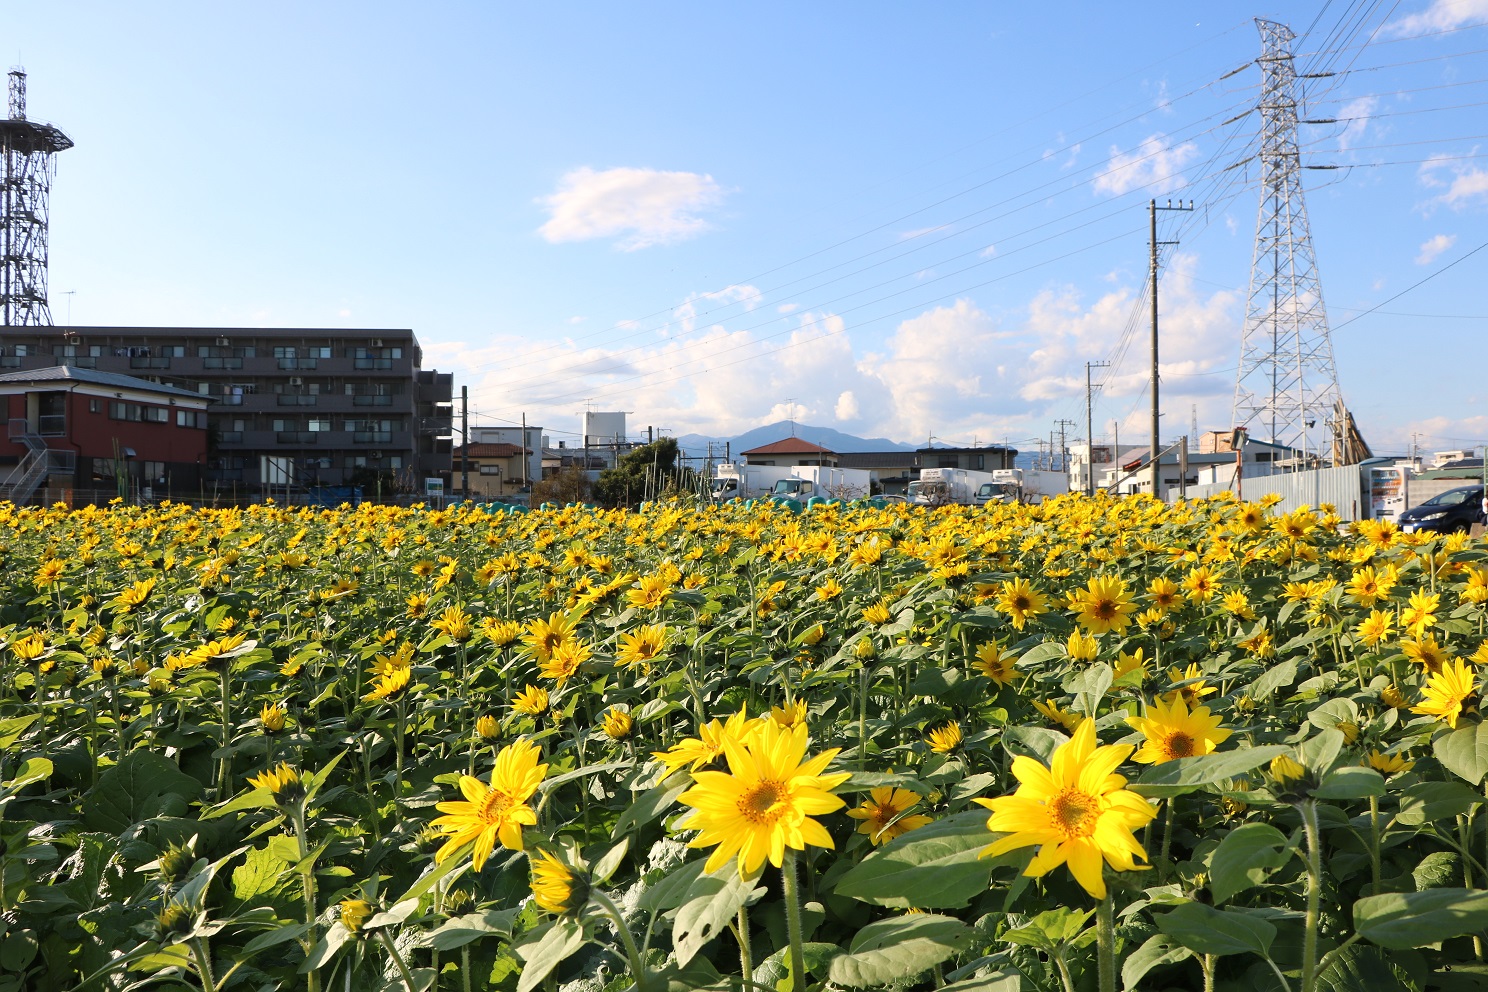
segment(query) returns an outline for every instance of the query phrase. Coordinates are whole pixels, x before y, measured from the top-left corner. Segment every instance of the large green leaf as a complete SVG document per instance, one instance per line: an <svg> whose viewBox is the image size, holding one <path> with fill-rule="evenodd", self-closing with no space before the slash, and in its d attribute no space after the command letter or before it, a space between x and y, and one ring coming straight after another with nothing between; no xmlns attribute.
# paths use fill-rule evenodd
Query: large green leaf
<svg viewBox="0 0 1488 992"><path fill-rule="evenodd" d="M690 776L679 774L670 777L658 785L643 793L626 807L617 820L611 836L616 840L629 831L643 827L659 816L673 805L678 797L691 786Z"/></svg>
<svg viewBox="0 0 1488 992"><path fill-rule="evenodd" d="M854 988L880 987L906 980L923 973L954 955L972 934L970 928L954 918L932 914L913 914L871 923L858 932L846 953L832 959L829 969L829 978L832 983Z"/></svg>
<svg viewBox="0 0 1488 992"><path fill-rule="evenodd" d="M1407 789L1401 799L1395 822L1407 826L1417 826L1467 813L1474 805L1484 802L1484 796L1458 782L1420 782Z"/></svg>
<svg viewBox="0 0 1488 992"><path fill-rule="evenodd" d="M0 720L0 752L8 749L19 739L29 725L38 719L38 714L34 713Z"/></svg>
<svg viewBox="0 0 1488 992"><path fill-rule="evenodd" d="M1191 902L1179 906L1154 920L1162 932L1196 953L1220 955L1251 953L1266 956L1277 931L1271 923L1258 917L1236 912L1218 910L1202 903Z"/></svg>
<svg viewBox="0 0 1488 992"><path fill-rule="evenodd" d="M978 859L978 853L996 837L986 829L988 814L980 809L955 814L902 835L868 856L839 879L835 887L836 894L883 906L943 909L963 907L988 888L994 862Z"/></svg>
<svg viewBox="0 0 1488 992"><path fill-rule="evenodd" d="M1188 758L1182 758L1157 764L1128 786L1134 792L1152 798L1163 798L1187 794L1247 773L1289 750L1284 746L1272 745L1262 747L1241 749Z"/></svg>
<svg viewBox="0 0 1488 992"><path fill-rule="evenodd" d="M104 772L82 803L82 818L89 829L121 834L131 826L160 815L176 815L185 812L187 803L201 795L202 787L197 780L183 773L168 759L152 751L140 749L130 752L118 764Z"/></svg>
<svg viewBox="0 0 1488 992"><path fill-rule="evenodd" d="M1216 903L1222 903L1238 892L1263 883L1270 873L1285 864L1290 856L1290 843L1287 837L1274 827L1263 823L1247 823L1225 835L1212 855L1210 863L1210 888Z"/></svg>
<svg viewBox="0 0 1488 992"><path fill-rule="evenodd" d="M1138 983L1152 969L1179 962L1191 957L1193 952L1165 934L1156 934L1148 939L1142 946L1123 959L1121 970L1123 987L1132 992L1138 988Z"/></svg>
<svg viewBox="0 0 1488 992"><path fill-rule="evenodd" d="M1472 724L1466 724L1437 738L1433 744L1434 754L1441 764L1473 786L1478 786L1488 774L1488 721Z"/></svg>
<svg viewBox="0 0 1488 992"><path fill-rule="evenodd" d="M746 904L756 890L756 880L741 880L735 861L731 861L714 874L699 876L687 891L688 899L678 908L673 927L673 944L678 964L685 967L691 959L734 919L739 909Z"/></svg>
<svg viewBox="0 0 1488 992"><path fill-rule="evenodd" d="M1389 893L1360 899L1353 907L1355 930L1365 939L1386 948L1405 948L1418 947L1488 928L1488 891L1453 888L1434 888L1417 892Z"/></svg>
<svg viewBox="0 0 1488 992"><path fill-rule="evenodd" d="M517 992L531 992L563 961L582 947L586 939L583 927L578 921L567 917L560 917L554 921L548 930L534 943L521 946L517 951L524 963L517 987Z"/></svg>
<svg viewBox="0 0 1488 992"><path fill-rule="evenodd" d="M1357 766L1341 766L1326 775L1314 793L1315 798L1327 800L1355 799L1383 795L1385 788L1385 779L1376 769Z"/></svg>
<svg viewBox="0 0 1488 992"><path fill-rule="evenodd" d="M1292 685L1296 680L1298 673L1298 663L1294 660L1286 660L1275 664L1255 680L1249 688L1248 695L1257 702L1267 700L1276 690Z"/></svg>

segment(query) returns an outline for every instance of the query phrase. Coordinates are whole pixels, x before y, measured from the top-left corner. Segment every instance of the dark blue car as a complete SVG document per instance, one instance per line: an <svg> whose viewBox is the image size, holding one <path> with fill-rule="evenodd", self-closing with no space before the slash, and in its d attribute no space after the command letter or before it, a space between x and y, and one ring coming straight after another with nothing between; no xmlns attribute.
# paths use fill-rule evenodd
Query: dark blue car
<svg viewBox="0 0 1488 992"><path fill-rule="evenodd" d="M1484 486L1480 485L1471 485L1448 490L1400 514L1398 521L1403 531L1430 531L1442 533L1467 532L1472 524L1484 522L1483 507Z"/></svg>

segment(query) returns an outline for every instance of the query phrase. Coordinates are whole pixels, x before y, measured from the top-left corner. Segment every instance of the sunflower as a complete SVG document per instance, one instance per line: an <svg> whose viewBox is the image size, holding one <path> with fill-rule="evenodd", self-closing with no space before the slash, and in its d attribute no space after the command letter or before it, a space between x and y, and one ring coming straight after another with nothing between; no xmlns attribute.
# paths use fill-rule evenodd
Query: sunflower
<svg viewBox="0 0 1488 992"><path fill-rule="evenodd" d="M39 587L50 586L60 583L66 568L65 562L55 559L48 559L41 564L33 579L33 584Z"/></svg>
<svg viewBox="0 0 1488 992"><path fill-rule="evenodd" d="M1183 579L1182 586L1189 600L1198 603L1204 603L1214 596L1217 590L1217 585L1209 566L1202 566L1191 570Z"/></svg>
<svg viewBox="0 0 1488 992"><path fill-rule="evenodd" d="M830 833L813 817L840 809L846 803L832 792L850 777L850 773L824 773L839 749L830 749L806 760L809 735L804 724L786 729L766 721L751 741L742 744L726 737L724 744L729 771L694 772L695 786L678 796L681 803L694 809L683 825L700 831L689 847L715 847L705 864L705 872L713 873L737 855L739 875L745 879L757 876L766 859L780 868L786 849L804 850L809 846L835 848Z"/></svg>
<svg viewBox="0 0 1488 992"><path fill-rule="evenodd" d="M726 740L742 744L751 740L764 721L757 718L751 721L745 710L741 710L722 723L715 718L700 728L698 737L684 739L666 751L653 752L652 756L666 766L666 778L684 766L690 766L694 772L724 754Z"/></svg>
<svg viewBox="0 0 1488 992"><path fill-rule="evenodd" d="M873 626L881 626L887 623L892 618L889 609L885 602L880 601L862 609L862 617L864 621Z"/></svg>
<svg viewBox="0 0 1488 992"><path fill-rule="evenodd" d="M1180 586L1166 577L1159 577L1151 582L1148 587L1148 593L1152 598L1154 608L1162 612L1166 612L1177 608L1181 603Z"/></svg>
<svg viewBox="0 0 1488 992"><path fill-rule="evenodd" d="M359 899L347 899L340 902L339 907L339 919L343 926L352 933L358 933L369 919L377 912L377 907L368 901Z"/></svg>
<svg viewBox="0 0 1488 992"><path fill-rule="evenodd" d="M622 740L630 735L634 726L634 721L628 711L612 706L605 713L602 720L602 728L606 735L613 740L618 741Z"/></svg>
<svg viewBox="0 0 1488 992"><path fill-rule="evenodd" d="M545 677L554 679L559 688L577 672L579 668L591 655L591 651L587 644L576 640L568 640L559 644L552 652L548 658L539 663L540 674Z"/></svg>
<svg viewBox="0 0 1488 992"><path fill-rule="evenodd" d="M587 900L588 886L586 880L548 851L540 851L536 857L530 859L531 873L530 886L534 901L541 909L556 915L571 915L581 909Z"/></svg>
<svg viewBox="0 0 1488 992"><path fill-rule="evenodd" d="M546 689L527 684L525 689L517 693L513 699L512 706L516 712L532 716L536 716L546 712L549 706L549 694Z"/></svg>
<svg viewBox="0 0 1488 992"><path fill-rule="evenodd" d="M1367 646L1374 647L1389 637L1393 630L1393 617L1387 612L1373 609L1368 616L1356 626L1355 633Z"/></svg>
<svg viewBox="0 0 1488 992"><path fill-rule="evenodd" d="M1065 645L1068 655L1072 660L1081 661L1094 661L1098 655L1099 645L1095 637L1075 629L1069 636Z"/></svg>
<svg viewBox="0 0 1488 992"><path fill-rule="evenodd" d="M1047 600L1042 594L1035 590L1026 579L1018 578L1004 584L998 596L996 607L1000 611L1009 615L1015 629L1023 630L1028 618L1047 612Z"/></svg>
<svg viewBox="0 0 1488 992"><path fill-rule="evenodd" d="M1402 611L1401 620L1402 626L1415 638L1421 638L1426 628L1436 624L1435 615L1440 606L1440 594L1429 594L1419 590L1411 594L1408 607Z"/></svg>
<svg viewBox="0 0 1488 992"><path fill-rule="evenodd" d="M526 635L522 642L541 663L547 661L559 646L576 639L578 618L564 612L555 612L545 619L539 618L532 620L528 625Z"/></svg>
<svg viewBox="0 0 1488 992"><path fill-rule="evenodd" d="M1403 755L1382 753L1377 749L1373 749L1368 758L1366 764L1385 775L1393 775L1411 770L1416 762L1406 759Z"/></svg>
<svg viewBox="0 0 1488 992"><path fill-rule="evenodd" d="M1411 708L1414 713L1437 716L1454 729L1469 700L1476 692L1476 679L1472 667L1464 661L1454 660L1445 664L1440 671L1430 675L1423 690L1424 697L1421 703Z"/></svg>
<svg viewBox="0 0 1488 992"><path fill-rule="evenodd" d="M940 754L947 754L961 744L963 737L959 722L951 721L942 726L928 732L926 738L933 752Z"/></svg>
<svg viewBox="0 0 1488 992"><path fill-rule="evenodd" d="M1156 810L1146 799L1125 789L1126 779L1114 771L1131 752L1131 745L1097 746L1093 721L1086 721L1055 752L1049 769L1029 756L1015 756L1010 769L1020 784L1014 795L976 801L993 812L986 825L990 831L1007 834L983 849L982 857L993 857L1023 847L1040 846L1024 873L1027 877L1040 877L1064 863L1076 880L1091 896L1102 900L1106 894L1101 862L1123 872L1137 869L1136 858L1146 859L1145 851L1132 833L1155 818Z"/></svg>
<svg viewBox="0 0 1488 992"><path fill-rule="evenodd" d="M1175 689L1166 694L1166 698L1171 699L1179 696L1190 705L1197 705L1204 696L1218 692L1217 687L1209 686L1203 677L1197 663L1191 663L1184 669L1169 669L1170 682L1186 682L1191 683Z"/></svg>
<svg viewBox="0 0 1488 992"><path fill-rule="evenodd" d="M460 606L454 605L445 608L438 619L431 621L430 626L434 629L443 633L456 643L463 643L469 639L472 633L471 618Z"/></svg>
<svg viewBox="0 0 1488 992"><path fill-rule="evenodd" d="M993 641L982 645L976 650L974 667L989 678L1000 687L1008 685L1016 675L1015 659L1005 653L1000 642Z"/></svg>
<svg viewBox="0 0 1488 992"><path fill-rule="evenodd" d="M1049 720L1061 726L1068 731L1073 731L1085 722L1085 716L1071 711L1061 709L1056 702L1033 700L1031 705Z"/></svg>
<svg viewBox="0 0 1488 992"><path fill-rule="evenodd" d="M1071 608L1078 613L1078 622L1092 634L1103 634L1111 631L1124 632L1131 622L1129 615L1137 609L1123 579L1113 576L1096 576L1089 579L1086 588L1077 590L1069 597Z"/></svg>
<svg viewBox="0 0 1488 992"><path fill-rule="evenodd" d="M306 794L298 772L282 761L277 767L270 768L246 780L253 788L267 790L280 806L291 806Z"/></svg>
<svg viewBox="0 0 1488 992"><path fill-rule="evenodd" d="M479 873L498 840L504 848L519 851L523 849L522 826L537 824L536 813L527 802L545 777L548 765L538 763L540 752L538 746L524 739L500 749L488 785L473 776L461 775L458 785L466 800L439 802L435 808L444 815L430 822L449 838L435 855L436 864L444 862L467 843L474 842L473 867Z"/></svg>
<svg viewBox="0 0 1488 992"><path fill-rule="evenodd" d="M655 609L664 605L672 593L672 584L662 575L646 575L636 581L635 588L627 593L627 601L631 606L646 609Z"/></svg>
<svg viewBox="0 0 1488 992"><path fill-rule="evenodd" d="M870 798L857 808L845 811L849 817L863 821L856 831L868 836L873 846L878 846L912 830L932 822L932 818L923 814L905 815L919 804L919 796L908 790L891 787L881 787L870 790Z"/></svg>
<svg viewBox="0 0 1488 992"><path fill-rule="evenodd" d="M833 577L829 577L819 586L815 588L815 594L818 599L824 602L829 602L842 594L843 588L839 582Z"/></svg>
<svg viewBox="0 0 1488 992"><path fill-rule="evenodd" d="M616 660L621 666L649 662L661 656L665 648L668 632L666 627L658 625L643 625L630 632L622 633L619 638L619 649L616 655Z"/></svg>
<svg viewBox="0 0 1488 992"><path fill-rule="evenodd" d="M1207 707L1198 706L1190 713L1183 699L1178 696L1169 703L1157 700L1143 717L1128 717L1125 722L1143 734L1146 740L1132 758L1139 763L1161 763L1176 759L1210 754L1233 733L1220 727L1220 718L1211 714Z"/></svg>
<svg viewBox="0 0 1488 992"><path fill-rule="evenodd" d="M276 703L268 703L261 708L260 720L263 731L267 734L280 733L285 727L287 713L284 707Z"/></svg>
<svg viewBox="0 0 1488 992"><path fill-rule="evenodd" d="M807 716L807 704L804 698L798 698L793 702L788 702L781 706L771 708L771 720L783 727L792 727L798 724L804 724Z"/></svg>
<svg viewBox="0 0 1488 992"><path fill-rule="evenodd" d="M1409 661L1420 664L1429 672L1439 672L1444 664L1452 659L1452 654L1439 644L1434 636L1427 635L1417 640L1403 642L1400 647Z"/></svg>
<svg viewBox="0 0 1488 992"><path fill-rule="evenodd" d="M362 697L363 701L367 702L396 700L408 687L411 675L411 668L391 668L387 673L376 676L374 683L370 691Z"/></svg>

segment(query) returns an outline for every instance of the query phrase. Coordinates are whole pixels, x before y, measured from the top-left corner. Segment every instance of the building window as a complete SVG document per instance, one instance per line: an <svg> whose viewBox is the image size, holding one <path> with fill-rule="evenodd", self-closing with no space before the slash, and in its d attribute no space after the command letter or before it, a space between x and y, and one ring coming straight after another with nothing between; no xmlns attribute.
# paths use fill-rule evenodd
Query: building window
<svg viewBox="0 0 1488 992"><path fill-rule="evenodd" d="M289 346L277 346L273 348L273 357L280 359L292 359L297 357L297 352L295 347Z"/></svg>
<svg viewBox="0 0 1488 992"><path fill-rule="evenodd" d="M158 461L145 461L143 464L143 476L147 481L164 482L166 471L164 462Z"/></svg>
<svg viewBox="0 0 1488 992"><path fill-rule="evenodd" d="M314 432L326 432L332 430L331 420L327 419L312 419L308 421L307 430Z"/></svg>
<svg viewBox="0 0 1488 992"><path fill-rule="evenodd" d="M160 423L169 423L169 411L167 408L152 406L145 406L143 412L143 418L145 422Z"/></svg>
<svg viewBox="0 0 1488 992"><path fill-rule="evenodd" d="M103 408L103 400L96 398L89 398L89 412L94 414L101 413Z"/></svg>
<svg viewBox="0 0 1488 992"><path fill-rule="evenodd" d="M196 428L204 426L204 415L196 411L178 410L176 420L177 426L181 427Z"/></svg>
<svg viewBox="0 0 1488 992"><path fill-rule="evenodd" d="M114 420L140 422L143 418L143 411L140 404L121 401L110 401L109 417Z"/></svg>

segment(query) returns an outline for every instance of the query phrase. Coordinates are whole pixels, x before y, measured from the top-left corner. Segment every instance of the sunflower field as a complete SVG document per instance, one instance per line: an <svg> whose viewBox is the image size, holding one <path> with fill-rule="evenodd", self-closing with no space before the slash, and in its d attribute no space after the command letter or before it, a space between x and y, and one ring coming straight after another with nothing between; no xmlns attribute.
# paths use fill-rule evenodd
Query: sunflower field
<svg viewBox="0 0 1488 992"><path fill-rule="evenodd" d="M1488 545L1464 535L1401 534L1389 523L1342 524L1328 506L1291 512L1229 498L1183 504L1066 496L1039 505L928 509L867 503L646 504L640 511L249 507L0 508L0 992L158 988L554 992L855 989L1038 990L1462 990L1488 988L1488 726L1481 721L1479 668L1488 664Z"/></svg>

